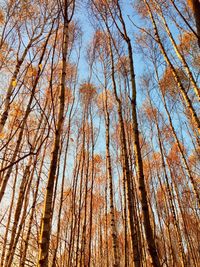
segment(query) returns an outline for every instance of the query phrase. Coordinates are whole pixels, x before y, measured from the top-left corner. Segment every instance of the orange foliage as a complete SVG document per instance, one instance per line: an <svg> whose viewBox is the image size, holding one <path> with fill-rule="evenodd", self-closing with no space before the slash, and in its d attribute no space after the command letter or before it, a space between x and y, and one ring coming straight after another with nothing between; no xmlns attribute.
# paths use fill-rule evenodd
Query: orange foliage
<svg viewBox="0 0 200 267"><path fill-rule="evenodd" d="M108 38L107 34L106 34L103 32L99 30L97 30L94 35L92 42L93 49L95 49L95 54L98 54L99 57L104 56L102 55L107 56L108 56L109 51L109 47L108 44L109 46Z"/></svg>
<svg viewBox="0 0 200 267"><path fill-rule="evenodd" d="M10 51L11 53L12 49L13 48L9 47L9 45L5 42L7 41L4 41L1 46L0 59L0 64L1 66L6 65L7 67L9 63L10 66L14 66L12 65L16 63L15 62L14 60L9 58L8 55Z"/></svg>
<svg viewBox="0 0 200 267"><path fill-rule="evenodd" d="M101 30L97 30L95 33L93 40L96 45L95 47L98 48L96 47L103 46L105 43L105 36L106 38L105 32L104 34Z"/></svg>
<svg viewBox="0 0 200 267"><path fill-rule="evenodd" d="M102 163L102 156L99 154L95 154L94 157L94 163L98 164Z"/></svg>
<svg viewBox="0 0 200 267"><path fill-rule="evenodd" d="M14 116L18 117L22 117L23 113L23 112L22 108L20 104L12 104L11 115Z"/></svg>
<svg viewBox="0 0 200 267"><path fill-rule="evenodd" d="M158 152L154 152L152 156L152 164L155 168L159 169L161 166L161 154Z"/></svg>
<svg viewBox="0 0 200 267"><path fill-rule="evenodd" d="M108 13L110 8L113 11L112 9L116 8L117 0L95 0L93 1L94 5L99 12L104 13Z"/></svg>
<svg viewBox="0 0 200 267"><path fill-rule="evenodd" d="M0 135L0 139L4 139L6 135L5 132L1 132Z"/></svg>
<svg viewBox="0 0 200 267"><path fill-rule="evenodd" d="M18 127L20 123L24 113L22 105L21 105L17 103L13 103L11 106L11 110L9 120L10 118L10 124L15 125L13 126Z"/></svg>
<svg viewBox="0 0 200 267"><path fill-rule="evenodd" d="M114 103L114 98L112 94L109 90L106 90L106 92L104 91L98 95L97 102L98 108L99 106L100 111L103 111L105 106L105 102L107 99L107 109L109 112L113 109Z"/></svg>
<svg viewBox="0 0 200 267"><path fill-rule="evenodd" d="M123 56L119 58L117 65L117 71L123 76L128 76L128 75L130 71L130 66L128 57L124 56Z"/></svg>
<svg viewBox="0 0 200 267"><path fill-rule="evenodd" d="M160 153L156 152L154 152L153 154L152 152L150 159L143 159L143 162L144 174L147 180L148 176L149 178L150 172L153 172L155 170L159 170L161 167L161 157Z"/></svg>
<svg viewBox="0 0 200 267"><path fill-rule="evenodd" d="M135 6L135 8L142 18L146 17L148 13L147 8L143 1L135 1L134 8Z"/></svg>
<svg viewBox="0 0 200 267"><path fill-rule="evenodd" d="M104 199L100 194L96 193L97 194L93 194L93 207L92 207L94 211L94 212L98 212L101 207L102 207L104 203Z"/></svg>
<svg viewBox="0 0 200 267"><path fill-rule="evenodd" d="M67 87L65 90L65 97L67 104L68 104L72 103L73 99L72 90L71 89Z"/></svg>
<svg viewBox="0 0 200 267"><path fill-rule="evenodd" d="M200 148L196 148L196 151L193 151L189 157L189 163L194 166L197 166L195 165L200 164L199 160Z"/></svg>
<svg viewBox="0 0 200 267"><path fill-rule="evenodd" d="M160 9L163 7L168 8L170 4L169 5L169 1L163 0L159 0L155 1L152 0L148 1L151 7L152 8L150 9L156 13L160 12ZM135 4L135 7L137 11L141 16L142 17L146 17L148 13L147 7L145 3L143 2L145 1L141 1L137 0Z"/></svg>
<svg viewBox="0 0 200 267"><path fill-rule="evenodd" d="M71 49L73 45L75 40L81 35L81 31L79 26L77 22L72 21L69 23L68 34L69 34L68 47L69 51ZM59 54L62 48L63 36L63 26L61 26L58 31L57 33L56 50L57 52L58 50ZM53 33L51 37L49 42L53 47L55 40L55 36Z"/></svg>
<svg viewBox="0 0 200 267"><path fill-rule="evenodd" d="M165 141L169 142L173 142L174 140L172 131L170 126L168 125L164 125L162 128L162 135L165 140Z"/></svg>
<svg viewBox="0 0 200 267"><path fill-rule="evenodd" d="M82 98L83 103L88 104L93 100L97 93L97 88L95 86L90 83L86 83L88 82L84 83L80 86L80 87L79 91L81 95L81 100Z"/></svg>
<svg viewBox="0 0 200 267"><path fill-rule="evenodd" d="M4 14L2 10L0 8L0 24L3 24L4 22Z"/></svg>
<svg viewBox="0 0 200 267"><path fill-rule="evenodd" d="M144 104L144 110L147 117L151 122L151 120L155 121L155 120L158 116L158 112L156 108L154 108L147 104Z"/></svg>
<svg viewBox="0 0 200 267"><path fill-rule="evenodd" d="M32 66L29 66L26 76L28 77L26 78L29 78L37 76L37 74L38 70L35 68L37 67L35 67L31 65Z"/></svg>
<svg viewBox="0 0 200 267"><path fill-rule="evenodd" d="M189 47L190 47L191 40L194 39L194 35L190 32L185 32L184 34L179 37L179 38L181 42L180 47L185 50L186 49Z"/></svg>
<svg viewBox="0 0 200 267"><path fill-rule="evenodd" d="M75 64L68 62L67 61L66 70L66 76L67 82L69 82L70 83L75 81L76 75L76 68ZM60 61L56 66L54 70L53 77L54 79L60 83L61 76L62 72L62 62ZM50 73L49 74L50 76Z"/></svg>
<svg viewBox="0 0 200 267"><path fill-rule="evenodd" d="M161 187L163 188L158 188L157 193L157 199L159 208L164 211L165 209L165 195L167 191L166 187L164 186Z"/></svg>
<svg viewBox="0 0 200 267"><path fill-rule="evenodd" d="M191 0L187 0L188 6L189 6L192 11L194 7L193 6L193 1Z"/></svg>
<svg viewBox="0 0 200 267"><path fill-rule="evenodd" d="M29 0L24 0L26 1L20 1L16 9L15 10L14 16L18 22L22 22L27 20L31 20L32 19L37 18L38 12L39 14L39 10L37 6Z"/></svg>
<svg viewBox="0 0 200 267"><path fill-rule="evenodd" d="M198 44L196 36L192 33L187 31L180 36L179 37L180 43L179 45L180 49L185 56L191 57L192 54L192 60L191 64L195 67L199 69L200 67L200 57Z"/></svg>
<svg viewBox="0 0 200 267"><path fill-rule="evenodd" d="M146 179L147 181L149 177L150 179L149 174L150 166L149 165L149 161L144 159L143 162L143 167L144 175Z"/></svg>
<svg viewBox="0 0 200 267"><path fill-rule="evenodd" d="M180 41L180 45L179 45L182 51L183 50L185 52L187 53L185 54L189 54L190 49L191 51L192 45L193 47L195 42L196 44L196 39L194 35L195 34L193 34L190 32L185 32L184 34L179 37Z"/></svg>
<svg viewBox="0 0 200 267"><path fill-rule="evenodd" d="M169 150L168 159L170 160L171 164L180 164L180 154L178 146L175 142L172 146L170 152ZM182 149L184 154L186 153L185 149L182 144L181 149Z"/></svg>
<svg viewBox="0 0 200 267"><path fill-rule="evenodd" d="M166 94L167 94L174 98L176 97L178 92L179 92L178 85L176 81L172 71L171 68L167 67L160 82L160 87L163 93ZM181 81L186 91L189 89L189 81L186 75L183 70L179 69L175 69L176 73Z"/></svg>
<svg viewBox="0 0 200 267"><path fill-rule="evenodd" d="M30 65L29 65L27 69L27 72L26 72L24 80L26 84L31 86L33 83L37 75L38 71L38 67L37 67Z"/></svg>

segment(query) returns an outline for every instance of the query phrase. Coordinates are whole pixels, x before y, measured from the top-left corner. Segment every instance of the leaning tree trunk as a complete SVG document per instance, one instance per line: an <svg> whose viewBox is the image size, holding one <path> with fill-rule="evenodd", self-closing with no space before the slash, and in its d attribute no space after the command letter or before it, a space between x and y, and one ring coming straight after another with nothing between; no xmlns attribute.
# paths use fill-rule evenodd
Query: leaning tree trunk
<svg viewBox="0 0 200 267"><path fill-rule="evenodd" d="M160 38L160 37L156 23L151 9L148 2L145 0L144 1L144 2L146 5L153 27L156 40L160 48L160 50L166 62L169 66L171 70L175 80L183 98L187 107L190 112L194 122L196 126L199 133L200 135L200 121L198 116L193 106L192 102L188 96L186 91L185 90L182 82L178 75L176 70L171 61L166 51Z"/></svg>
<svg viewBox="0 0 200 267"><path fill-rule="evenodd" d="M18 152L20 151L20 146L21 146L24 134L24 131L27 120L32 110L31 107L34 100L36 89L37 86L40 78L41 73L40 64L42 63L46 50L47 45L50 37L52 33L52 28L51 28L44 45L41 56L39 61L37 75L35 79L31 93L26 109L23 119L20 126L21 126L16 144L15 149L12 156L11 163L9 166L5 176L2 182L1 181L0 196L0 202L1 202L5 192L7 184L10 178L10 176L12 172L13 167L15 164ZM2 169L0 171L1 172L4 170ZM53 24L54 24L53 22L52 26L53 28Z"/></svg>
<svg viewBox="0 0 200 267"><path fill-rule="evenodd" d="M17 77L20 71L20 69L24 61L29 50L35 41L38 40L42 33L39 34L39 35L34 38L31 38L20 59L19 58L15 67L15 70L13 74L7 90L4 106L4 110L2 116L1 114L0 123L0 133L2 132L7 120L10 108L11 102L11 97L14 89L16 85L15 85Z"/></svg>
<svg viewBox="0 0 200 267"><path fill-rule="evenodd" d="M190 1L192 5L192 9L195 20L197 30L198 40L198 44L200 49L200 1L198 0L192 0Z"/></svg>
<svg viewBox="0 0 200 267"><path fill-rule="evenodd" d="M193 87L193 89L199 101L200 101L200 91L193 75L183 54L181 52L170 30L167 22L165 18L161 9L160 7L160 12L159 16L160 16L162 20L167 33L172 44L175 52L177 56L182 63L182 65L188 75L188 77Z"/></svg>

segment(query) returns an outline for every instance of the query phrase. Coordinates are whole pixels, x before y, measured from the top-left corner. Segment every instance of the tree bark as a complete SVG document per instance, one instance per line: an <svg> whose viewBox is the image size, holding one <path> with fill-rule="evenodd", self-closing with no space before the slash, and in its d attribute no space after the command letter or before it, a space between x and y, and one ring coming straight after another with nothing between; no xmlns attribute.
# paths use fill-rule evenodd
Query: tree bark
<svg viewBox="0 0 200 267"><path fill-rule="evenodd" d="M41 228L39 247L39 252L38 267L48 267L48 258L50 238L51 233L52 209L53 192L57 167L57 164L60 147L60 138L61 138L64 119L65 97L66 70L67 64L68 41L69 37L69 29L68 12L68 8L67 1L65 1L64 10L64 20L63 35L62 58L62 74L60 87L59 106L59 111L54 140L54 143L52 153L50 168L49 172L45 198Z"/></svg>

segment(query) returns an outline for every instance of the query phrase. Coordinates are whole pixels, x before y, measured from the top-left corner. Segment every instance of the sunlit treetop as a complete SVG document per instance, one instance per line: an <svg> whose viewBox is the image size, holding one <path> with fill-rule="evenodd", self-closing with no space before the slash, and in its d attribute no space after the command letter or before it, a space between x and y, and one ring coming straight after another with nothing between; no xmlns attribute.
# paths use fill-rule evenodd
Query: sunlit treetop
<svg viewBox="0 0 200 267"><path fill-rule="evenodd" d="M98 107L100 111L100 113L103 113L105 110L105 104L107 109L110 113L113 109L114 105L115 102L114 97L110 91L111 90L105 89L107 90L104 90L98 95L97 102Z"/></svg>
<svg viewBox="0 0 200 267"><path fill-rule="evenodd" d="M4 23L4 14L1 8L0 10L0 25Z"/></svg>
<svg viewBox="0 0 200 267"><path fill-rule="evenodd" d="M163 93L171 96L172 97L176 98L179 93L178 86L174 76L171 68L167 67L160 82L160 86ZM183 70L176 68L176 72L183 85L184 89L187 91L189 90L189 86L190 84L188 79L186 75Z"/></svg>
<svg viewBox="0 0 200 267"><path fill-rule="evenodd" d="M81 85L79 89L79 90L83 103L87 105L91 103L91 102L95 97L97 94L97 89L93 84L86 82L82 84Z"/></svg>
<svg viewBox="0 0 200 267"><path fill-rule="evenodd" d="M117 5L118 1L116 0L90 0L90 6L94 14L100 19L104 21L109 21L107 20L113 17L117 14L118 10Z"/></svg>
<svg viewBox="0 0 200 267"><path fill-rule="evenodd" d="M129 58L127 56L123 56L119 58L117 65L117 68L116 66L118 73L120 73L122 76L127 77L129 75L130 71L129 62Z"/></svg>

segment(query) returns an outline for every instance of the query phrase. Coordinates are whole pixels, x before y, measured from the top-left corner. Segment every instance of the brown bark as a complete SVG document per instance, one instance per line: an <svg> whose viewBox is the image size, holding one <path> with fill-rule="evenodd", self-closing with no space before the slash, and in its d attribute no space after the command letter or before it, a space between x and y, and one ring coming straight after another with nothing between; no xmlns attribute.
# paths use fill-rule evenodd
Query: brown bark
<svg viewBox="0 0 200 267"><path fill-rule="evenodd" d="M120 257L119 253L119 249L117 236L117 232L115 219L114 208L114 201L113 186L112 169L110 153L110 117L108 112L107 103L107 96L106 89L104 90L106 97L104 105L105 112L104 110L105 115L106 133L106 158L107 172L109 183L109 193L110 205L111 221L112 237L113 249L114 261L113 265L114 267L118 267L120 266L120 262L119 257Z"/></svg>
<svg viewBox="0 0 200 267"><path fill-rule="evenodd" d="M24 246L22 256L20 260L20 267L24 267L26 263L28 247L29 247L29 242L31 234L31 232L33 221L34 216L35 212L35 209L37 201L38 194L40 182L40 178L42 171L45 158L47 145L47 141L44 147L44 151L42 157L40 166L37 179L36 181L35 190L31 207L31 212L28 227L27 233L24 242Z"/></svg>
<svg viewBox="0 0 200 267"><path fill-rule="evenodd" d="M131 41L127 34L126 27L122 14L120 6L117 0L117 4L119 12L120 21L122 25L123 31L119 30L123 38L127 44L128 50L129 59L130 73L131 80L132 96L131 102L132 108L133 133L134 141L134 146L133 144L135 155L136 164L136 168L138 179L139 189L142 208L143 220L145 232L149 253L151 257L152 265L160 267L160 263L156 247L155 241L151 224L150 219L147 196L143 166L142 157L140 148L139 135L136 106L136 88L134 68L133 59L133 55ZM116 23L117 28L119 28Z"/></svg>
<svg viewBox="0 0 200 267"><path fill-rule="evenodd" d="M192 5L192 9L195 20L197 31L198 39L198 43L200 49L200 14L199 16L200 12L200 1L198 0L192 0L190 1Z"/></svg>
<svg viewBox="0 0 200 267"><path fill-rule="evenodd" d="M60 147L60 140L62 132L63 125L64 119L65 97L66 70L67 64L68 41L69 37L68 3L65 0L64 9L64 20L63 35L62 58L62 74L60 87L59 106L59 112L54 139L54 143L52 151L52 155L47 184L44 204L43 215L42 219L40 236L39 251L38 267L44 267L48 266L48 258L50 238L51 233L52 209L53 194L55 179L56 172L58 163L58 158Z"/></svg>
<svg viewBox="0 0 200 267"><path fill-rule="evenodd" d="M111 38L109 35L109 45L111 61L111 71L113 89L116 101L117 101L117 109L120 127L120 137L122 149L122 158L123 158L122 162L123 170L126 176L127 197L128 209L128 216L131 235L132 250L133 254L134 262L135 267L140 266L140 258L138 241L136 229L134 223L134 218L137 218L134 216L135 210L134 212L135 206L133 199L131 187L131 175L129 165L128 155L126 142L126 138L124 126L124 122L122 112L122 106L121 101L118 96L117 94L117 90L115 78L115 70L113 53L112 51Z"/></svg>

